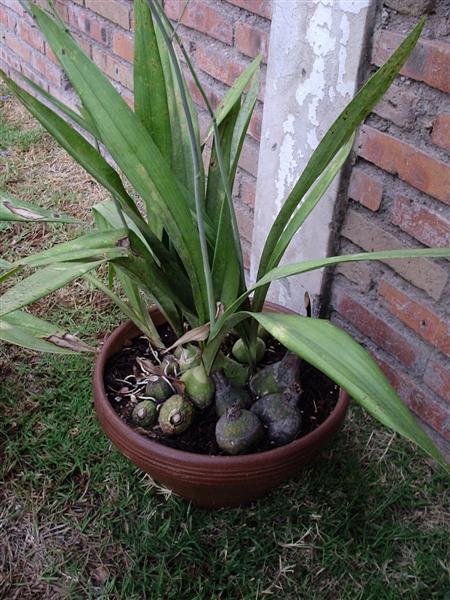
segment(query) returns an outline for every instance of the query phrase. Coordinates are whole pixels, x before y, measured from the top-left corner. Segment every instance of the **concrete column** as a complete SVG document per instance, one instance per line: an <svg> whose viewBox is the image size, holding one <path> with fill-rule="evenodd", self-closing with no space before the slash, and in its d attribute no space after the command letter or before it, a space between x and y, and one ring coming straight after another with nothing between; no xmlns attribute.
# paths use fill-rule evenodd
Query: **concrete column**
<svg viewBox="0 0 450 600"><path fill-rule="evenodd" d="M357 84L358 69L363 55L367 21L371 18L371 0L273 0L273 12L257 184L251 264L251 280L255 280L259 259L268 231L284 201L323 135L354 94ZM330 226L339 183L335 181L288 248L283 263L287 263L326 256L330 237ZM306 290L314 299L320 294L323 274L321 270L273 283L269 299L304 313L304 294Z"/></svg>

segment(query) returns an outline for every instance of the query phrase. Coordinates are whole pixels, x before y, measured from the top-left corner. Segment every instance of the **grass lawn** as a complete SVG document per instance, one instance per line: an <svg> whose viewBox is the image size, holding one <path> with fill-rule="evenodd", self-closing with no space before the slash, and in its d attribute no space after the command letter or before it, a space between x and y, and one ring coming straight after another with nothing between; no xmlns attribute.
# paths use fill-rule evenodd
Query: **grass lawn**
<svg viewBox="0 0 450 600"><path fill-rule="evenodd" d="M15 600L63 599L148 600L253 600L272 597L287 600L355 600L440 599L448 598L450 555L450 503L447 477L412 446L378 426L358 409L352 407L345 427L334 444L297 480L291 481L267 497L246 508L211 512L200 510L156 485L122 457L102 434L94 415L91 393L92 358L82 356L39 355L2 344L0 352L0 598ZM7 95L0 87L0 188L44 206L53 206L88 219L90 205L107 196ZM38 303L32 312L61 323L87 341L99 341L121 320L120 314L86 284L78 282ZM8 260L74 234L75 229L62 230L61 226L38 224L0 228L1 255Z"/></svg>

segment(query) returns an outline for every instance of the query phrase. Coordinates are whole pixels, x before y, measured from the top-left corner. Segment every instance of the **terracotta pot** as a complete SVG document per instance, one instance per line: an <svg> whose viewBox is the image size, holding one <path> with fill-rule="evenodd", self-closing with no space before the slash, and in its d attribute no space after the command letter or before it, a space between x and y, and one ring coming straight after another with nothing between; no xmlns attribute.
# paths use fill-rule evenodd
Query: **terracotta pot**
<svg viewBox="0 0 450 600"><path fill-rule="evenodd" d="M127 425L113 409L106 395L104 385L104 373L107 360L114 354L121 350L127 341L139 334L138 328L130 320L116 329L107 339L99 354L95 367L93 379L95 409L102 428L113 443L126 457L156 480L183 497L202 507L213 508L246 504L262 496L296 473L317 456L321 449L329 443L344 421L349 401L348 395L341 389L337 404L333 411L321 425L309 434L287 445L260 453L237 456L211 456L191 453L170 448L142 436ZM157 309L152 309L152 316L157 326L164 323L164 319ZM266 309L281 312L291 312L278 306L267 304Z"/></svg>

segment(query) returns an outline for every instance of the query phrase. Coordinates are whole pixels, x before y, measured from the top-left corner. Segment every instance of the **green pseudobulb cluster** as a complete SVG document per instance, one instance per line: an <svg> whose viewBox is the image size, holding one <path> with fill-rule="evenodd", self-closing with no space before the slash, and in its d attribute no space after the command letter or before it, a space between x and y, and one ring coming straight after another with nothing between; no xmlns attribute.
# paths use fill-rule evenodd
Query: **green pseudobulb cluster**
<svg viewBox="0 0 450 600"><path fill-rule="evenodd" d="M300 360L294 354L288 353L279 361L255 370L252 375L251 362L244 343L239 338L232 346L232 358L219 351L210 376L206 371L202 358L200 347L192 343L177 347L173 354L165 354L160 366L161 373L148 375L146 381L145 394L133 409L132 420L139 427L158 427L168 436L180 435L189 428L203 411L214 411L217 418L215 433L218 447L225 453L233 455L248 452L265 438L275 447L289 443L297 437L301 424L301 415L298 405L300 393ZM260 363L265 355L266 343L259 337L256 349L256 360Z"/></svg>

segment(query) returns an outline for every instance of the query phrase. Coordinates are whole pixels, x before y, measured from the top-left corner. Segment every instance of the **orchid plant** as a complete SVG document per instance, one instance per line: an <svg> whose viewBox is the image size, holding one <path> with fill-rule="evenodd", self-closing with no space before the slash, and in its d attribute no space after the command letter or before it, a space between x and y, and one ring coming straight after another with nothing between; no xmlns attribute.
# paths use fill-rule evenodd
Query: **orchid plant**
<svg viewBox="0 0 450 600"><path fill-rule="evenodd" d="M100 70L80 49L50 3L47 11L30 2L27 7L60 63L79 98L78 110L72 109L23 76L36 94L32 95L2 72L2 77L16 97L73 158L110 193L111 199L93 206L96 229L69 241L11 263L0 261L0 281L5 281L28 266L37 270L6 289L0 300L0 339L39 351L63 353L92 350L89 346L58 327L22 309L78 278L85 278L120 307L157 348L163 345L147 309L154 302L179 338L178 343L195 340L202 349L203 364L208 372L212 369L224 337L232 329L237 331L253 365L256 361L258 325L262 327L287 348L329 376L380 422L414 442L448 470L444 458L410 413L370 355L346 333L326 320L263 311L269 286L275 280L346 262L426 256L437 257L450 256L450 248L395 250L337 256L279 266L288 245L318 203L348 157L356 130L391 84L419 38L425 21L421 20L384 65L365 84L331 126L282 205L265 242L256 279L251 288L246 286L240 238L232 200L233 184L244 139L258 93L260 57L243 72L214 112L183 45L157 0L135 0L134 111ZM71 223L74 219L28 204L0 191L0 221ZM197 116L182 67L184 61L208 108L212 123L204 140L200 136ZM108 265L109 281L104 280L100 267Z"/></svg>

